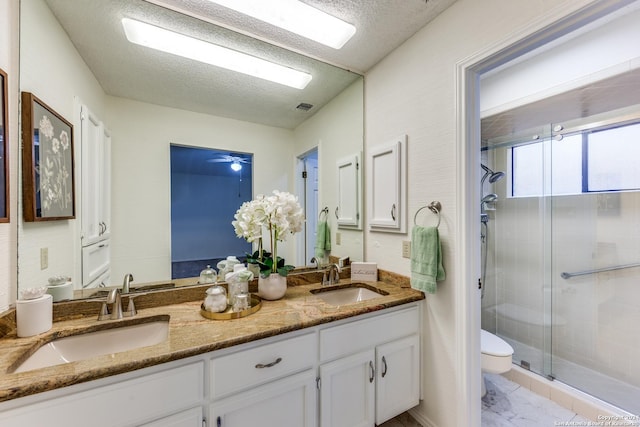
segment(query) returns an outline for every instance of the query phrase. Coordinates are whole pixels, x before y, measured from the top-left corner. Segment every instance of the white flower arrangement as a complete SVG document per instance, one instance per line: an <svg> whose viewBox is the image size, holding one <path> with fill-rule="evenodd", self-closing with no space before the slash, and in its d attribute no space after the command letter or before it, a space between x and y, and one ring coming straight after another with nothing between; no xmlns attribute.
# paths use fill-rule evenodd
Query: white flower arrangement
<svg viewBox="0 0 640 427"><path fill-rule="evenodd" d="M285 277L294 266L285 265L285 260L277 256L277 241L284 241L291 235L301 231L305 220L304 213L296 197L290 193L274 190L272 195L267 197L260 195L253 200L243 203L237 211L232 222L237 236L250 242L259 241L259 253L256 258L260 267L262 276L272 273L278 273ZM263 257L262 248L262 232L267 229L270 238L271 248L270 256Z"/></svg>

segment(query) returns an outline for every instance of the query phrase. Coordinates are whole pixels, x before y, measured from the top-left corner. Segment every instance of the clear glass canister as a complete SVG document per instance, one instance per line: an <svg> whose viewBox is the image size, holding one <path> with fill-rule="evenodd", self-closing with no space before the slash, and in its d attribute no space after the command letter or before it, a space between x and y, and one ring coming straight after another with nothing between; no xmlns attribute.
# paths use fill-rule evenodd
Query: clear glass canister
<svg viewBox="0 0 640 427"><path fill-rule="evenodd" d="M227 308L227 297L225 288L219 285L215 285L207 289L206 292L207 295L205 299L204 304L205 310L212 312L224 312Z"/></svg>
<svg viewBox="0 0 640 427"><path fill-rule="evenodd" d="M249 294L245 293L240 293L236 295L234 303L232 309L235 312L240 312L244 310L246 310L251 307L250 306Z"/></svg>
<svg viewBox="0 0 640 427"><path fill-rule="evenodd" d="M216 283L217 279L217 272L208 265L207 265L206 269L205 269L200 272L199 283L201 284L205 284Z"/></svg>

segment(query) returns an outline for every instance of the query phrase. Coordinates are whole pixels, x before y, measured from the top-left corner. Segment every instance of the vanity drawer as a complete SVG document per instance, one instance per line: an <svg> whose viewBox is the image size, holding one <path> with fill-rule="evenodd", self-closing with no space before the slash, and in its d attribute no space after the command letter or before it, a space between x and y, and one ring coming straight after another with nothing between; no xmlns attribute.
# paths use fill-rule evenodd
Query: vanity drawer
<svg viewBox="0 0 640 427"><path fill-rule="evenodd" d="M314 332L300 336L263 345L212 359L210 372L211 388L211 395L213 400L221 398L251 387L271 381L303 370L314 366L317 356L317 336Z"/></svg>
<svg viewBox="0 0 640 427"><path fill-rule="evenodd" d="M83 287L94 281L96 279L110 267L110 244L109 240L105 240L86 247L82 248L82 275Z"/></svg>
<svg viewBox="0 0 640 427"><path fill-rule="evenodd" d="M355 321L338 326L326 328L320 331L320 363L359 352L393 340L419 332L419 314L417 305L393 312Z"/></svg>

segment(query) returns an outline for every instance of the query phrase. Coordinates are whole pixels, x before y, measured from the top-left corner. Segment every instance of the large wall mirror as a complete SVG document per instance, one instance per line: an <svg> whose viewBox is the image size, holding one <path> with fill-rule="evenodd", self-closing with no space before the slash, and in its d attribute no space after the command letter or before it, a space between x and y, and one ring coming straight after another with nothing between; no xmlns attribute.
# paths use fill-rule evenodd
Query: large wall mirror
<svg viewBox="0 0 640 427"><path fill-rule="evenodd" d="M132 274L136 283L171 281L171 177L170 154L172 145L206 148L252 155L253 196L278 190L301 194L299 165L306 152L318 150L317 210L337 208L337 160L363 151L363 77L214 24L205 9L188 10L193 1L171 0L171 7L144 0L95 0L79 2L64 0L25 0L21 2L20 43L20 91L34 93L74 126L76 168L76 219L28 223L18 216L18 289L46 285L53 276L71 277L76 297L88 297L92 291L81 291L83 284L121 285L125 275ZM312 81L302 90L239 74L128 42L123 29L122 18L134 19L275 62L312 74ZM362 229L338 229L335 217L329 217L333 236L332 255L363 260ZM312 255L301 249L305 238L289 239L279 252L296 265L308 264ZM109 268L93 271L87 260ZM85 145L92 138L98 141L97 149Z"/></svg>

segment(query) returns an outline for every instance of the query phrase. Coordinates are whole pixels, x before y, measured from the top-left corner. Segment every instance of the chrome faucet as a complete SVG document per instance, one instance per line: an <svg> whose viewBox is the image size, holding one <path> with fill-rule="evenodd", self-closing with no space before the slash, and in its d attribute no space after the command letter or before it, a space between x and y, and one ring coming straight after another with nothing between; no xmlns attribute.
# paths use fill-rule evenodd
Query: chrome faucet
<svg viewBox="0 0 640 427"><path fill-rule="evenodd" d="M315 256L311 258L310 263L315 264L315 268L318 269L319 269L320 265L320 262Z"/></svg>
<svg viewBox="0 0 640 427"><path fill-rule="evenodd" d="M126 274L125 274L123 282L122 293L129 293L130 291L130 281L131 283L134 279L132 275L133 274L128 273Z"/></svg>
<svg viewBox="0 0 640 427"><path fill-rule="evenodd" d="M100 314L99 315L98 320L115 319L122 319L123 315L121 299L121 294L120 289L116 288L112 288L109 292L106 298L103 302ZM113 305L110 312L107 305Z"/></svg>
<svg viewBox="0 0 640 427"><path fill-rule="evenodd" d="M328 285L337 284L340 279L339 275L340 271L340 267L336 264L331 264L323 273L322 285Z"/></svg>

